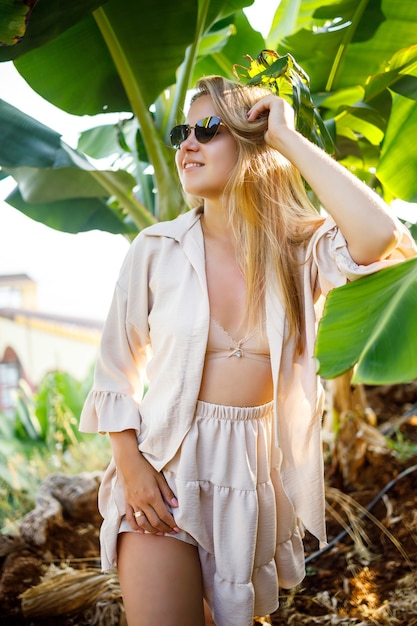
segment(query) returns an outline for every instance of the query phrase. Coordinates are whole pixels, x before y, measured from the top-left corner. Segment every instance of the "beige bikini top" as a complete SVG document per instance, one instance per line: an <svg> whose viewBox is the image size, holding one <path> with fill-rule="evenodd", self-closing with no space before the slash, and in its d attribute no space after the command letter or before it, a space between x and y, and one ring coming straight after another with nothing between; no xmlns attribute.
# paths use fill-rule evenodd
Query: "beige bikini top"
<svg viewBox="0 0 417 626"><path fill-rule="evenodd" d="M210 324L206 355L206 360L235 357L238 358L247 358L264 362L265 363L270 363L270 354L269 347L266 336L261 336L258 327L239 340L234 339L222 326L214 317L210 317Z"/></svg>

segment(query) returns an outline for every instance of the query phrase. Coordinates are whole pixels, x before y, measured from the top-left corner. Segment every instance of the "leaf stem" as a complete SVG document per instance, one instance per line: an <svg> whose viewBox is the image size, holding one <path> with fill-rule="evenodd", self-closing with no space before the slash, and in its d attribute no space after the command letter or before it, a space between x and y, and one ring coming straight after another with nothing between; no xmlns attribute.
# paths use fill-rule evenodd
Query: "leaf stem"
<svg viewBox="0 0 417 626"><path fill-rule="evenodd" d="M325 91L332 91L339 76L342 69L342 62L345 55L347 53L348 45L351 41L355 33L360 20L369 0L360 0L360 1L357 7L350 26L345 29L345 33L334 59L325 88Z"/></svg>
<svg viewBox="0 0 417 626"><path fill-rule="evenodd" d="M187 93L190 87L191 77L193 72L198 51L198 45L204 33L210 0L205 0L199 3L199 8L196 29L196 33L192 44L187 48L184 61L179 70L170 114L168 118L167 128L169 129L175 125L179 110L184 106Z"/></svg>
<svg viewBox="0 0 417 626"><path fill-rule="evenodd" d="M177 214L183 203L171 166L171 161L167 147L165 147L150 111L145 101L139 84L123 48L122 42L118 38L106 13L105 5L95 10L93 15L117 69L129 100L134 114L138 120L149 159L154 168L156 185L158 192L158 216L165 219L171 214Z"/></svg>

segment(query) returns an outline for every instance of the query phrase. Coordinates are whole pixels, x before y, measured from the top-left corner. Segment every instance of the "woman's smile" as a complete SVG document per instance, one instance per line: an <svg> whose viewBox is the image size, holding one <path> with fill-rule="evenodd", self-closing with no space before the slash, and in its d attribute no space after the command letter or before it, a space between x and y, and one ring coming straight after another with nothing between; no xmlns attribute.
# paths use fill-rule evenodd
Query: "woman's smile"
<svg viewBox="0 0 417 626"><path fill-rule="evenodd" d="M227 128L222 125L218 130L216 135L206 143L201 143L196 139L194 127L188 136L181 144L176 154L177 168L184 191L188 194L207 200L216 200L220 198L237 162L237 143ZM212 102L208 96L200 96L191 106L186 122L192 127L200 120L207 117L217 115Z"/></svg>

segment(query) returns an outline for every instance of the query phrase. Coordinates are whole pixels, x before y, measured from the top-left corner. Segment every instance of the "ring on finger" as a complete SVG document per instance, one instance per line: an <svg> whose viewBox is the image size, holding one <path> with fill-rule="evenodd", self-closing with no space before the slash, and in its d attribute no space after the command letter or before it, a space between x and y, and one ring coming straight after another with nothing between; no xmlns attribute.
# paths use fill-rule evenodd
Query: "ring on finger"
<svg viewBox="0 0 417 626"><path fill-rule="evenodd" d="M137 520L138 519L143 516L144 516L144 515L143 511L139 510L135 512L134 511L134 516Z"/></svg>

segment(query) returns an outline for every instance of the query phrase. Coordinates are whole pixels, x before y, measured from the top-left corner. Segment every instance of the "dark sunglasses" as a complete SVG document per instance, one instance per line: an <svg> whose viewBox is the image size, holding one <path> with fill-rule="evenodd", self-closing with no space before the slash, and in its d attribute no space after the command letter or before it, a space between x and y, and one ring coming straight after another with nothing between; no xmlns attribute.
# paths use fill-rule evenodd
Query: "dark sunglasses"
<svg viewBox="0 0 417 626"><path fill-rule="evenodd" d="M170 140L172 147L178 149L181 145L189 136L192 129L194 129L196 138L199 143L205 144L212 140L216 135L220 126L224 126L224 125L220 118L216 116L209 116L200 120L193 126L186 124L175 126L170 133Z"/></svg>

